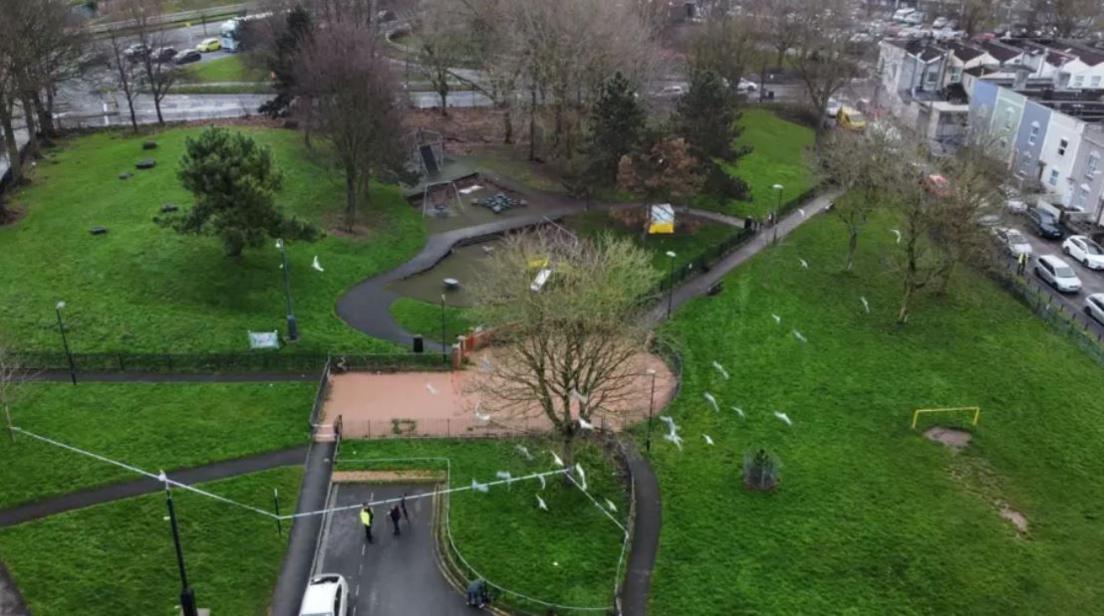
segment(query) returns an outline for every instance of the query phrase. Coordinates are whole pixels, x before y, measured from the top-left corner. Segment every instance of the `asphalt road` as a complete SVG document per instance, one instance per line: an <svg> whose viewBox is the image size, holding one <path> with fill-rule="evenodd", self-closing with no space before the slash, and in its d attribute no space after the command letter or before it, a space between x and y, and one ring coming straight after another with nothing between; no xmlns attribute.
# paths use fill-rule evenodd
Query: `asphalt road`
<svg viewBox="0 0 1104 616"><path fill-rule="evenodd" d="M1019 229L1032 246L1033 252L1026 274L1037 282L1068 310L1078 313L1084 318L1084 304L1086 296L1097 293L1104 293L1104 272L1090 270L1062 253L1062 241L1044 239L1034 233L1022 218L1016 218L1009 226ZM1033 275L1035 260L1041 255L1055 255L1067 262L1075 271L1082 282L1083 287L1081 291L1075 294L1060 293ZM1091 328L1098 335L1104 335L1104 325L1091 319L1087 319L1091 324ZM1013 257L1009 257L1010 263Z"/></svg>
<svg viewBox="0 0 1104 616"><path fill-rule="evenodd" d="M465 597L448 584L438 569L433 536L433 503L431 498L408 500L409 522L401 522L401 536L393 536L391 521L382 507L376 507L373 529L374 544L367 544L357 508L326 516L313 575L324 573L338 573L344 576L349 586L349 616L405 616L425 614L437 616L470 615L471 611L465 604ZM347 505L428 491L426 486L335 483L329 507Z"/></svg>

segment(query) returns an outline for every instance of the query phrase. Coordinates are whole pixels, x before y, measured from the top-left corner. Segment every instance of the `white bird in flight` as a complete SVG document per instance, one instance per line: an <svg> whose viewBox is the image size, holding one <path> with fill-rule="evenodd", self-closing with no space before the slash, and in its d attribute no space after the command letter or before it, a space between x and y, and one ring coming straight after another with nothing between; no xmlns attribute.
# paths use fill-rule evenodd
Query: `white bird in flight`
<svg viewBox="0 0 1104 616"><path fill-rule="evenodd" d="M900 243L902 236L901 232L897 229L890 229L891 233L893 233L896 237L896 243Z"/></svg>
<svg viewBox="0 0 1104 616"><path fill-rule="evenodd" d="M779 412L775 411L773 415L788 425L792 427L792 422L786 413Z"/></svg>
<svg viewBox="0 0 1104 616"><path fill-rule="evenodd" d="M474 413L477 419L483 422L488 422L491 418L491 414L487 413L487 414L480 413L480 403L477 403L475 408Z"/></svg>
<svg viewBox="0 0 1104 616"><path fill-rule="evenodd" d="M798 211L802 218L804 218L806 217L806 213L804 209L802 208L798 208Z"/></svg>
<svg viewBox="0 0 1104 616"><path fill-rule="evenodd" d="M538 502L538 506L541 510L548 511L548 508L545 502L541 497L540 495L536 495L536 498Z"/></svg>
<svg viewBox="0 0 1104 616"><path fill-rule="evenodd" d="M799 258L800 263L803 269L809 269L809 265L807 261L803 258Z"/></svg>
<svg viewBox="0 0 1104 616"><path fill-rule="evenodd" d="M666 424L671 432L677 432L677 427L673 419L670 416L662 415L658 418Z"/></svg>
<svg viewBox="0 0 1104 616"><path fill-rule="evenodd" d="M746 416L744 412L741 408L735 406L729 407L736 412L742 419L746 419Z"/></svg>
<svg viewBox="0 0 1104 616"><path fill-rule="evenodd" d="M708 445L713 446L714 442L712 438L708 435L707 434L703 434L704 439L707 444Z"/></svg>
<svg viewBox="0 0 1104 616"><path fill-rule="evenodd" d="M550 452L554 459L555 464L558 466L563 467L565 466L563 460L554 452Z"/></svg>
<svg viewBox="0 0 1104 616"><path fill-rule="evenodd" d="M317 254L313 259L312 266L316 271L320 272L324 272L324 268L320 264Z"/></svg>
<svg viewBox="0 0 1104 616"><path fill-rule="evenodd" d="M530 462L534 459L529 451L524 445L518 444L515 449L524 457Z"/></svg>
<svg viewBox="0 0 1104 616"><path fill-rule="evenodd" d="M716 361L712 361L712 366L719 372L720 372L724 379L727 380L729 379L729 374L725 368L721 364Z"/></svg>
<svg viewBox="0 0 1104 616"><path fill-rule="evenodd" d="M796 338L802 343L806 343L807 341L806 337L800 332L795 329L791 331L795 337Z"/></svg>
<svg viewBox="0 0 1104 616"><path fill-rule="evenodd" d="M713 408L715 412L719 412L718 404L714 396L710 392L705 392L703 395L706 400L710 403Z"/></svg>
<svg viewBox="0 0 1104 616"><path fill-rule="evenodd" d="M485 484L480 484L473 478L471 485L471 490L486 493L489 491L489 487Z"/></svg>
<svg viewBox="0 0 1104 616"><path fill-rule="evenodd" d="M537 477L540 481L542 490L546 488L546 483L545 479L543 475L537 475Z"/></svg>
<svg viewBox="0 0 1104 616"><path fill-rule="evenodd" d="M676 433L672 432L664 436L665 440L669 441L676 445L681 452L682 448L682 438Z"/></svg>
<svg viewBox="0 0 1104 616"><path fill-rule="evenodd" d="M617 507L616 506L610 499L606 498L607 499L604 499L608 509L612 512L616 512L617 511Z"/></svg>
<svg viewBox="0 0 1104 616"><path fill-rule="evenodd" d="M867 300L864 296L861 296L860 299L866 313L870 313L870 309L869 304Z"/></svg>
<svg viewBox="0 0 1104 616"><path fill-rule="evenodd" d="M575 466L575 471L578 473L578 477L580 482L580 487L583 491L587 491L587 485L586 476L584 471L582 467L577 462Z"/></svg>
<svg viewBox="0 0 1104 616"><path fill-rule="evenodd" d="M497 471L495 476L510 483L512 476L508 471Z"/></svg>
<svg viewBox="0 0 1104 616"><path fill-rule="evenodd" d="M771 317L772 316L776 323L776 324L780 324L781 322L781 318L779 315L772 313Z"/></svg>
<svg viewBox="0 0 1104 616"><path fill-rule="evenodd" d="M594 430L594 425L583 418L579 416L578 422L580 429L587 430Z"/></svg>
<svg viewBox="0 0 1104 616"><path fill-rule="evenodd" d="M438 395L438 391L432 384L427 382L425 386L428 392L432 395Z"/></svg>

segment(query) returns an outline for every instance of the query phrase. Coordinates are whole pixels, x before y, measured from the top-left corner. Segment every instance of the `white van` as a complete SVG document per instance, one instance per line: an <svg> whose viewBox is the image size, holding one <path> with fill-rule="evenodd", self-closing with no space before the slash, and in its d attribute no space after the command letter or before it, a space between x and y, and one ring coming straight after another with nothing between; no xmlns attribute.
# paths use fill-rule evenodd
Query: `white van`
<svg viewBox="0 0 1104 616"><path fill-rule="evenodd" d="M894 14L892 20L900 22L904 22L909 15L915 12L915 9L911 8L902 8L897 10Z"/></svg>

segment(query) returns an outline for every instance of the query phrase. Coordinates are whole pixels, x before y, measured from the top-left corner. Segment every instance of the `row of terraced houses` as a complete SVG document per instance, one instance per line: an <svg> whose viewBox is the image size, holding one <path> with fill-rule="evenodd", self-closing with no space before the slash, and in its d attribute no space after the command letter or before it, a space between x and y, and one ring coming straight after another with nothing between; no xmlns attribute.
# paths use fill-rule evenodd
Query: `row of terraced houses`
<svg viewBox="0 0 1104 616"><path fill-rule="evenodd" d="M1104 225L1104 50L1075 41L1016 40L942 44L929 41L884 41L880 44L878 106L884 108L928 141L936 154L952 150L969 134L988 134L997 153L1008 162L1012 179L1025 190L1077 217Z"/></svg>

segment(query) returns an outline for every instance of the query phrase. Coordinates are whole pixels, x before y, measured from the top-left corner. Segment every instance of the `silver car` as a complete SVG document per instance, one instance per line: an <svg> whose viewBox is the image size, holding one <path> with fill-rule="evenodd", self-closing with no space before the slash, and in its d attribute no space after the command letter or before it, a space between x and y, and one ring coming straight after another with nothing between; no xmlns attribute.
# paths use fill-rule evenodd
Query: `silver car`
<svg viewBox="0 0 1104 616"><path fill-rule="evenodd" d="M1054 255L1043 255L1037 259L1034 271L1037 276L1059 291L1065 293L1078 293L1082 287L1082 283L1074 271L1065 261Z"/></svg>
<svg viewBox="0 0 1104 616"><path fill-rule="evenodd" d="M1099 323L1104 324L1104 293L1096 293L1088 296L1085 301L1084 312Z"/></svg>

